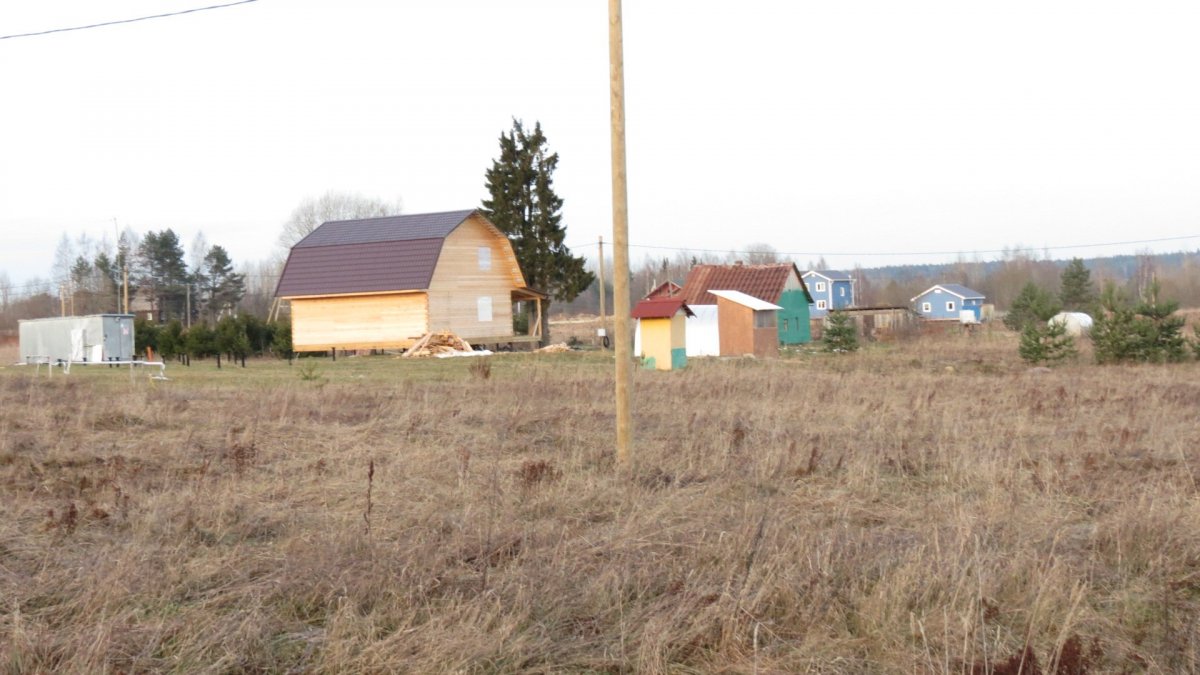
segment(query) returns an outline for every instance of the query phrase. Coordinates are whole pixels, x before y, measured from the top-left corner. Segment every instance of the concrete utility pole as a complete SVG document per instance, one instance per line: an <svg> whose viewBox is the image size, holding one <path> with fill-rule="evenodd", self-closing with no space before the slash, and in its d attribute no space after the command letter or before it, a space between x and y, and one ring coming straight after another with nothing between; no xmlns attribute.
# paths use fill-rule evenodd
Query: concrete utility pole
<svg viewBox="0 0 1200 675"><path fill-rule="evenodd" d="M630 464L631 428L632 346L630 323L628 224L625 130L622 18L620 0L609 0L610 96L611 120L614 284L616 411L616 460L619 467L628 468Z"/></svg>
<svg viewBox="0 0 1200 675"><path fill-rule="evenodd" d="M603 346L607 335L606 308L605 269L605 264L603 246L603 237L600 235L598 248L599 254L599 273L598 277L599 283L599 312L601 335L601 345Z"/></svg>

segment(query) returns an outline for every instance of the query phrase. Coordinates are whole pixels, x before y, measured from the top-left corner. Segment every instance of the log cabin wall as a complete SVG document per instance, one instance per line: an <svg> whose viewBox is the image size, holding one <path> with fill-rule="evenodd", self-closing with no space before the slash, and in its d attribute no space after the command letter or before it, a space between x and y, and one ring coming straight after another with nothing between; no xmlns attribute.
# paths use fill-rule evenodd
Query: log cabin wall
<svg viewBox="0 0 1200 675"><path fill-rule="evenodd" d="M425 293L414 292L305 298L292 298L291 303L294 350L299 351L318 351L332 348L347 349L369 349L406 348L429 330L428 300Z"/></svg>
<svg viewBox="0 0 1200 675"><path fill-rule="evenodd" d="M468 340L486 337L513 336L511 292L525 285L508 240L482 217L474 214L446 237L429 288L429 326L432 331L448 330Z"/></svg>

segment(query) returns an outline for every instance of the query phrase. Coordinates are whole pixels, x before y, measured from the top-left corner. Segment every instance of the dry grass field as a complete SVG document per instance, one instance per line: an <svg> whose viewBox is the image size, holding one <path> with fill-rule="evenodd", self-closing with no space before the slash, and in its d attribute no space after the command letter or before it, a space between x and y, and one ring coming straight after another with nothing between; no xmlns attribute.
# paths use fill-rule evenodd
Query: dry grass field
<svg viewBox="0 0 1200 675"><path fill-rule="evenodd" d="M1086 363L1033 373L1017 360L1014 336L1002 332L870 347L854 355L796 354L777 361L693 360L686 371L636 373L636 467L625 473L614 469L611 357L600 353L500 354L486 360L321 359L315 369L264 360L218 371L211 362L170 368L165 383L119 370L80 369L48 379L20 366L0 369L0 665L7 672L663 672L982 673L1184 672L1200 670L1200 425L1200 365L1099 367Z"/></svg>

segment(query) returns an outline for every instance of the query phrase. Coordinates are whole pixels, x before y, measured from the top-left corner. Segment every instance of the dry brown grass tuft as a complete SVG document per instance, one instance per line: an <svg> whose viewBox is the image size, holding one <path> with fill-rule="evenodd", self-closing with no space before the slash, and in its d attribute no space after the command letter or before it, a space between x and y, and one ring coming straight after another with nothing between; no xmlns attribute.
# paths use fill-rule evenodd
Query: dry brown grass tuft
<svg viewBox="0 0 1200 675"><path fill-rule="evenodd" d="M457 360L416 362L380 357L321 362L322 383L302 381L285 363L250 363L248 369L174 368L164 383L99 369L46 380L18 367L0 372L0 662L9 671L534 672L1179 672L1200 670L1200 432L1195 423L1199 367L1069 367L1032 374L1017 360L1012 335L987 334L867 348L854 356L803 355L774 362L693 360L683 372L636 374L636 465L630 473L613 470L610 354L496 355L485 379Z"/></svg>

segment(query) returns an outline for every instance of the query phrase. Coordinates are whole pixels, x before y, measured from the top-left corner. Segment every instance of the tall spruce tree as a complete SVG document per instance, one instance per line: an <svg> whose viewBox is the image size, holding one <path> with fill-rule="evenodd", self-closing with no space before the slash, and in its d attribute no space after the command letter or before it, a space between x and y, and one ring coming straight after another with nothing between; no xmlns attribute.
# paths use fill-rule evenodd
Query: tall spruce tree
<svg viewBox="0 0 1200 675"><path fill-rule="evenodd" d="M1090 277L1090 271L1084 264L1082 259L1074 258L1062 272L1060 298L1064 310L1074 312L1095 312L1098 298L1094 285Z"/></svg>
<svg viewBox="0 0 1200 675"><path fill-rule="evenodd" d="M594 275L584 268L584 258L573 256L564 242L565 232L561 212L563 201L553 190L553 173L557 166L559 156L546 150L547 141L538 122L529 134L519 120L514 119L512 131L500 135L500 155L486 173L485 184L490 198L482 201L482 209L489 218L510 240L527 284L534 289L547 293L552 300L570 302L592 283ZM549 299L543 305L541 333L543 341L549 342Z"/></svg>
<svg viewBox="0 0 1200 675"><path fill-rule="evenodd" d="M215 323L222 314L233 309L245 294L244 275L233 272L232 261L223 246L213 245L205 254L196 275L201 294L200 300L209 320Z"/></svg>

